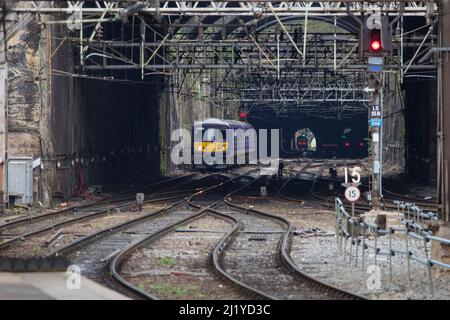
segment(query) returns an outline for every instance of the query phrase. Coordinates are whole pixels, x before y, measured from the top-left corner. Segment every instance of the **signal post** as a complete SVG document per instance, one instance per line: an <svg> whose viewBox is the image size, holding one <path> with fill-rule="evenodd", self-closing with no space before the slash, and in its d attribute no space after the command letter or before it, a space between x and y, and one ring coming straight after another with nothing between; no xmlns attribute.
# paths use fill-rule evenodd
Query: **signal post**
<svg viewBox="0 0 450 320"><path fill-rule="evenodd" d="M378 207L382 196L382 135L383 113L382 88L385 57L388 52L392 50L392 32L389 25L389 20L387 16L382 16L378 14L370 15L365 21L363 37L364 53L368 60L368 84L366 91L371 93L371 99L369 124L371 139L371 151L373 159L372 176L372 191L371 198L374 209Z"/></svg>

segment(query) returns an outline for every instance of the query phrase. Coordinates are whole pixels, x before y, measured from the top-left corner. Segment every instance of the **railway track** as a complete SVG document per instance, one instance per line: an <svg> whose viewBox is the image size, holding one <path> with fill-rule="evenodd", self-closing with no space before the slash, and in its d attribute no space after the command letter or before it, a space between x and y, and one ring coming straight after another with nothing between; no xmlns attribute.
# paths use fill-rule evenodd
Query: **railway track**
<svg viewBox="0 0 450 320"><path fill-rule="evenodd" d="M217 246L214 253L215 269L236 285L241 287L255 298L266 299L363 299L361 297L322 282L306 274L296 266L289 254L292 232L292 225L288 220L272 214L253 209L246 208L232 202L230 196L225 198L225 204L211 211L235 220L237 225ZM245 265L245 270L241 267Z"/></svg>
<svg viewBox="0 0 450 320"><path fill-rule="evenodd" d="M202 191L194 194L187 198L185 203L191 208L195 209L188 214L180 217L180 212L174 211L167 211L165 216L172 213L178 218L155 228L144 227L146 234L140 236L140 239L135 241L128 241L128 246L121 246L123 249L112 254L109 269L112 276L122 288L141 298L150 299L158 299L158 297L148 292L128 281L121 275L120 270L128 258L130 254L144 247L149 245L155 241L173 230L178 226L201 218L208 214L210 210L222 202L223 192L221 196L213 193L213 192L227 187L236 188L233 184L234 182L243 183L240 179L248 175L246 174L241 174L220 184ZM142 222L138 227L142 229ZM196 198L201 198L196 200Z"/></svg>
<svg viewBox="0 0 450 320"><path fill-rule="evenodd" d="M95 202L79 205L40 215L29 216L14 220L6 223L0 224L0 239L5 240L5 239L20 236L26 233L44 228L77 218L82 218L94 213L119 207L123 204L128 204L135 199L135 196L128 196L126 197L121 197ZM193 173L179 177L171 178L166 180L160 181L150 185L146 186L144 190L151 193L156 188L167 188L167 185L178 182L182 182L193 177L194 177Z"/></svg>
<svg viewBox="0 0 450 320"><path fill-rule="evenodd" d="M298 170L292 175L282 184L277 193L278 197L282 198L282 199L294 202L300 203L300 205L304 205L304 200L303 200L296 198L291 197L284 194L283 193L288 186L296 179L302 174L306 173L306 170L312 166L312 160L310 160L299 170Z"/></svg>
<svg viewBox="0 0 450 320"><path fill-rule="evenodd" d="M134 298L157 299L158 297L128 281L121 275L121 269L133 253L154 243L159 239L172 233L176 228L209 216L226 221L231 227L214 237L217 244L211 252L210 270L214 270L223 282L238 293L236 297L243 298L270 299L359 299L363 298L323 282L306 273L293 262L290 253L293 232L291 223L285 219L273 214L245 207L233 202L231 198L257 185L259 179L248 175L251 171L243 174L212 174L193 181L189 181L154 192L146 203L160 202L165 199L165 206L157 210L143 214L72 240L53 250L46 256L64 256L81 268L83 274L93 279L106 283ZM31 232L23 233L11 242L0 244L3 252L16 242L19 244L33 236L72 223L89 221L96 212L65 221L66 211L45 215L33 221ZM283 195L282 190L293 181L300 180L311 184L310 197L316 200L317 205L328 206L328 199L316 191L315 187L329 163L325 161L318 164L310 160L281 186L279 193L283 199L298 200ZM123 199L118 200L114 203L98 203L86 206L88 210L110 210L121 207ZM0 230L22 230L26 225L25 220L0 226ZM54 218L62 217L56 224L44 225ZM224 189L228 191L224 198ZM316 171L308 172L313 167ZM105 272L109 267L110 273ZM98 218L105 217L100 214Z"/></svg>
<svg viewBox="0 0 450 320"><path fill-rule="evenodd" d="M141 218L144 214L137 212L127 212L130 205L133 203L128 200L119 200L120 204L94 204L95 210L88 206L83 206L83 209L87 207L87 212L76 217L70 216L70 212L54 213L38 218L33 226L38 227L28 232L17 235L13 238L0 243L0 254L4 257L14 257L47 256L51 254L50 245L57 241L61 242L57 245L64 247L69 246L73 243L77 243L88 237L83 232L88 233L97 228L102 228L111 229L116 224ZM150 204L179 199L187 195L180 194L169 196L155 197L162 191L170 190L174 188L173 183L179 179L170 179L167 183L171 185L152 194L152 198L144 202ZM176 186L180 187L189 184L199 184L199 186L205 183L204 179L210 179L217 175L212 175L193 180L184 181ZM10 224L5 227L20 231L23 227L23 222ZM122 208L126 212L120 212ZM113 210L118 210L118 212L113 212ZM65 238L62 240L57 237ZM62 235L64 230L65 235Z"/></svg>
<svg viewBox="0 0 450 320"><path fill-rule="evenodd" d="M214 270L246 297L262 299L278 299L282 298L295 299L333 299L358 299L359 297L323 283L306 275L296 267L288 253L289 242L292 226L288 221L282 218L255 210L249 210L236 205L230 201L231 197L247 188L259 179L255 179L234 190L221 199L215 196L206 198L202 197L198 202L193 196L188 203L197 210L193 215L162 228L130 246L116 255L111 262L110 267L111 274L124 287L147 299L157 299L158 297L140 288L121 275L121 270L131 256L143 248L148 247L162 237L170 233L178 226L189 223L212 213L218 217L232 222L233 228L221 240L214 249L211 262ZM245 247L248 243L248 236L255 237L255 243L262 245L263 252L249 248L242 257L250 257L263 260L253 265L239 261L235 262L235 272L230 271L228 263L224 257L229 257L231 251L230 246L238 244ZM270 246L267 241L262 242L258 236L262 233L270 238ZM254 276L254 281L247 279L238 279L239 275ZM265 283L263 288L257 287ZM260 275L264 275L263 282Z"/></svg>
<svg viewBox="0 0 450 320"><path fill-rule="evenodd" d="M285 181L279 189L277 194L279 198L290 201L299 203L302 205L306 203L317 205L330 209L334 206L334 197L331 202L331 198L322 196L315 190L318 182L319 182L325 168L326 168L328 161L324 161L315 165L313 159L304 166L296 171L290 178ZM288 191L295 183L301 183L305 193L301 198L286 194ZM317 170L313 172L307 170L313 167L317 168ZM297 189L295 192L298 193Z"/></svg>
<svg viewBox="0 0 450 320"><path fill-rule="evenodd" d="M437 199L433 198L428 200L418 197L411 196L397 193L389 190L383 186L383 193L384 199L383 199L385 207L391 209L397 209L397 205L392 202L398 200L405 202L413 203L420 207L423 211L431 211L436 212L438 209ZM357 164L368 174L370 174L367 168L364 163L361 162ZM361 187L366 191L370 190L368 184L362 184Z"/></svg>
<svg viewBox="0 0 450 320"><path fill-rule="evenodd" d="M318 205L331 210L334 208L334 199L336 195L328 196L322 195L320 191L318 191L320 183L327 183L332 182L336 185L339 185L341 181L334 179L322 179L323 172L327 166L331 165L331 163L323 162L317 172L308 172L305 167L303 167L295 172L281 187L278 192L278 196L282 199L302 204L307 203ZM436 212L437 210L437 204L432 201L424 201L423 199L399 195L384 189L385 195L390 193L393 197L385 197L383 203L384 207L392 210L396 210L397 206L393 201L398 200L413 203L420 207L422 210ZM309 184L311 185L309 195L302 198L284 195L285 190L292 184L297 182L302 181L305 185ZM361 200L355 203L355 213L359 214L363 214L371 210L372 206ZM361 184L360 188L364 191L369 189L367 185ZM356 165L365 168L361 162L357 161L351 166ZM350 204L345 204L346 209L351 210ZM343 193L341 193L337 196L343 197Z"/></svg>
<svg viewBox="0 0 450 320"><path fill-rule="evenodd" d="M177 225L167 232L129 253L120 264L119 272L121 277L135 286L151 294L154 298L163 299L221 299L244 299L248 297L217 275L211 266L211 252L227 231L233 227L233 222L209 212L203 216L194 218Z"/></svg>

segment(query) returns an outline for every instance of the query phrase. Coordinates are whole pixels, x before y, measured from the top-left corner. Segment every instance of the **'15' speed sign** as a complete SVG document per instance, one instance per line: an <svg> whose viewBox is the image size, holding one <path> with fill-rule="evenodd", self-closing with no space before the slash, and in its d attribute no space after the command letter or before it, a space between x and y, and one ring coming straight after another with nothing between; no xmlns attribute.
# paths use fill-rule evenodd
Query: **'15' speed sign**
<svg viewBox="0 0 450 320"><path fill-rule="evenodd" d="M353 202L357 201L360 197L360 191L357 187L351 186L347 188L346 187L345 193L345 197L348 201Z"/></svg>

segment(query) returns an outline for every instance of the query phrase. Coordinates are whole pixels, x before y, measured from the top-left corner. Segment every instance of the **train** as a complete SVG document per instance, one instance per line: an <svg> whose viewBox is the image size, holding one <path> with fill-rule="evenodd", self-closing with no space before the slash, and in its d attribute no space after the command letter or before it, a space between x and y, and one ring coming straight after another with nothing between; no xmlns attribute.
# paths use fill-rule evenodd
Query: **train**
<svg viewBox="0 0 450 320"><path fill-rule="evenodd" d="M245 163L248 163L251 153L256 154L257 143L250 143L250 138L256 131L250 123L234 120L213 118L209 118L202 121L195 121L192 128L192 164L195 169L209 170L210 169L224 169L241 164L238 160L244 159ZM232 161L226 159L227 155L233 154ZM229 150L229 148L234 148L234 150Z"/></svg>
<svg viewBox="0 0 450 320"><path fill-rule="evenodd" d="M299 136L298 135L297 140L296 147L298 151L302 151L303 152L308 150L308 139L306 135L303 134Z"/></svg>

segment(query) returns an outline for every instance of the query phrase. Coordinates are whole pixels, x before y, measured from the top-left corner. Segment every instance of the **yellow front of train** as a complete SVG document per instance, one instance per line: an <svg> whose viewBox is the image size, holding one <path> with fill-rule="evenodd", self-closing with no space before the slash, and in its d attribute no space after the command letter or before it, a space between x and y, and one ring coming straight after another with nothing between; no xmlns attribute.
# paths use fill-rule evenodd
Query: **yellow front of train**
<svg viewBox="0 0 450 320"><path fill-rule="evenodd" d="M228 143L226 142L206 141L203 141L199 142L194 142L194 147L195 151L202 152L215 153L222 152L226 152L228 148Z"/></svg>
<svg viewBox="0 0 450 320"><path fill-rule="evenodd" d="M205 168L217 168L226 167L225 160L225 155L229 147L226 135L226 131L229 127L225 120L212 118L201 121L195 121L193 129L194 136L193 143L193 159L200 163L194 163L194 167Z"/></svg>

